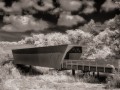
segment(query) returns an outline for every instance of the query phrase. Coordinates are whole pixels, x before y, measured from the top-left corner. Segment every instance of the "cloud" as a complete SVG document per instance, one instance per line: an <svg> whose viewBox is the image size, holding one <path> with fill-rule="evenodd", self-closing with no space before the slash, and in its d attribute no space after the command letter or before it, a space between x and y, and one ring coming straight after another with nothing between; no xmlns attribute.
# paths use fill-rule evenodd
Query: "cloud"
<svg viewBox="0 0 120 90"><path fill-rule="evenodd" d="M38 1L40 0L20 0L21 6L23 9L28 9L32 7L35 9L39 11L46 11L50 9L54 8L52 0L41 0L43 4L42 6L40 5L38 5Z"/></svg>
<svg viewBox="0 0 120 90"><path fill-rule="evenodd" d="M6 25L1 28L3 31L12 32L18 32L16 30L18 29L14 27L10 24L9 24L7 25Z"/></svg>
<svg viewBox="0 0 120 90"><path fill-rule="evenodd" d="M36 20L30 15L26 15L22 16L18 15L17 16L13 15L9 16L5 16L4 18L4 22L7 24L5 25L1 28L3 31L14 32L23 32L31 30L38 31L43 30L47 28L49 28L49 24L45 21L41 20Z"/></svg>
<svg viewBox="0 0 120 90"><path fill-rule="evenodd" d="M13 14L17 14L15 13L20 14L21 14L22 10L22 8L20 2L13 2L11 6L12 7L7 7L5 6L5 2L0 2L0 8L6 13Z"/></svg>
<svg viewBox="0 0 120 90"><path fill-rule="evenodd" d="M11 3L13 4L9 7L6 7L5 4L5 2L1 2L0 0L0 9L2 9L5 13L14 14L22 14L22 10L26 10L31 12L32 13L33 12L34 13L38 11L46 11L54 8L52 0L42 0L43 4L44 5L40 5L38 4L39 0L18 0L20 1L15 1Z"/></svg>
<svg viewBox="0 0 120 90"><path fill-rule="evenodd" d="M74 11L78 11L81 9L79 8L86 7L81 11L80 10L80 14L82 11L82 13L86 14L90 14L94 12L95 10L96 12L96 8L94 6L95 2L92 0L82 0L84 1L76 0L59 0L60 6L63 10L67 11L71 11L69 12Z"/></svg>
<svg viewBox="0 0 120 90"><path fill-rule="evenodd" d="M85 21L86 20L82 17L78 15L81 15L82 13L83 17L86 13L87 17L90 13L91 14L96 11L96 8L94 7L95 1L96 0L12 0L12 2L11 6L7 7L6 8L6 4L4 0L0 0L0 10L2 13L3 11L5 15L4 15L3 14L4 20L2 21L6 24L2 27L2 30L10 32L16 31L14 32L23 32L31 30L38 31L45 29L50 27L49 23L47 21L41 20L36 20L37 15L42 12L46 12L44 13L42 13L39 18L44 18L45 20L49 20L50 22L54 22L56 26L56 21L58 26L64 26L71 27L80 23L84 23ZM118 7L114 6L117 4L112 3L112 0L106 0L106 2L102 5L102 9L100 10L107 11L112 10ZM53 2L59 4L60 4L60 7L55 7L53 4ZM73 11L77 11L74 13L71 14L75 14L77 15L73 15L69 14ZM87 18L93 18L94 15L89 15L91 16ZM10 15L8 16L4 16L7 15ZM98 4L97 2L96 5ZM32 16L34 15L35 17ZM53 17L53 21L52 19ZM45 16L42 16L43 15ZM49 17L50 16L52 17Z"/></svg>
<svg viewBox="0 0 120 90"><path fill-rule="evenodd" d="M108 12L118 8L120 7L111 0L106 0L106 1L101 7L101 11L103 11Z"/></svg>
<svg viewBox="0 0 120 90"><path fill-rule="evenodd" d="M78 24L79 23L84 23L85 21L86 20L82 17L77 15L71 15L64 12L60 15L60 16L58 20L58 23L56 23L60 26L64 26L71 27Z"/></svg>
<svg viewBox="0 0 120 90"><path fill-rule="evenodd" d="M89 0L88 2L88 0L84 0L83 3L83 5L86 7L83 9L83 13L86 14L90 14L96 11L96 8L94 6L95 2L93 0Z"/></svg>
<svg viewBox="0 0 120 90"><path fill-rule="evenodd" d="M4 7L5 3L0 1L0 9L2 9Z"/></svg>
<svg viewBox="0 0 120 90"><path fill-rule="evenodd" d="M60 6L63 10L70 11L75 11L80 10L78 9L82 7L82 2L78 0L59 0Z"/></svg>
<svg viewBox="0 0 120 90"><path fill-rule="evenodd" d="M0 1L0 9L4 11L6 13L11 13L9 14L14 13L18 12L16 13L21 12L21 7L19 3L18 2L14 2L11 7L7 7L5 6L5 2Z"/></svg>

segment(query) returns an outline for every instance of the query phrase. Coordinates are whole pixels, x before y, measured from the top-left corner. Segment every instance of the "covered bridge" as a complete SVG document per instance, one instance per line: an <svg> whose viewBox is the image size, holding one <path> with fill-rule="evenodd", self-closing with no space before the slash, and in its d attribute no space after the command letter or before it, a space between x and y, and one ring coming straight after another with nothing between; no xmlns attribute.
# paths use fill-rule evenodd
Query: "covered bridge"
<svg viewBox="0 0 120 90"><path fill-rule="evenodd" d="M59 45L57 46L52 46L42 47L26 48L16 49L12 50L13 55L14 59L14 63L17 64L33 65L36 66L49 67L57 69L60 69L62 64L64 61L64 60L68 61L66 60L80 60L80 59L82 52L82 47L78 45Z"/></svg>

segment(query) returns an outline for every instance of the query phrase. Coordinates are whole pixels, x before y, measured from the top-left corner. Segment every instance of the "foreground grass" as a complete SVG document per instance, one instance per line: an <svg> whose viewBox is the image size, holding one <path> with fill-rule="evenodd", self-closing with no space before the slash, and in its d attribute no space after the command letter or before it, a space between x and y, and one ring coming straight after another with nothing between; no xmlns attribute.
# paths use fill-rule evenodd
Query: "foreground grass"
<svg viewBox="0 0 120 90"><path fill-rule="evenodd" d="M0 51L0 90L103 90L105 89L105 85L101 84L95 84L97 81L92 77L81 77L83 78L78 77L78 73L74 78L71 74L71 71L64 71L58 72L52 69L39 67L34 67L31 69L30 69L26 66L17 66L13 64L13 61L9 60L8 61L8 57L7 53L9 53L4 51L1 53Z"/></svg>
<svg viewBox="0 0 120 90"><path fill-rule="evenodd" d="M103 90L103 85L101 84L91 84L82 82L82 80L77 78L78 77L74 78L73 76L69 76L64 73L66 72L57 72L53 70L52 71L48 69L44 68L40 68L39 66L39 70L44 70L43 73L43 75L39 74L41 75L24 75L20 74L18 70L16 68L12 68L12 70L11 74L5 76L8 76L3 78L2 79L1 86L1 90L74 90L72 89L77 90L95 90L100 89L98 90Z"/></svg>
<svg viewBox="0 0 120 90"><path fill-rule="evenodd" d="M0 67L0 90L103 90L105 89L105 85L101 84L97 84L93 83L94 81L94 77L92 82L91 83L92 79L88 77L89 78L80 78L77 76L73 77L71 74L71 71L64 71L58 72L52 69L39 67L34 67L30 70L27 70L29 68L25 67L22 67L24 68L16 67L10 60L10 62L5 64L5 65ZM26 70L27 71L23 71L25 68ZM90 83L86 83L89 82L90 80Z"/></svg>

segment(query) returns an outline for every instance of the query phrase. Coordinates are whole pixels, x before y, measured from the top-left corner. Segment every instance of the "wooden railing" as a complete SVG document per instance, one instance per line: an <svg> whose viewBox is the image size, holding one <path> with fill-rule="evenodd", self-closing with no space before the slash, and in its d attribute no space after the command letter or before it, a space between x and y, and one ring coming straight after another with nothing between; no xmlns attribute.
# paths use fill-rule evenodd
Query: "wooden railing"
<svg viewBox="0 0 120 90"><path fill-rule="evenodd" d="M64 61L61 66L61 68L68 69L82 70L89 71L102 72L106 73L106 72L108 73L112 73L113 72L113 68L115 68L117 72L118 71L119 73L120 69L120 64L119 66L120 62L120 59L116 60L109 60L105 59L107 60L103 59L105 60L90 59L85 59L87 60L64 60Z"/></svg>

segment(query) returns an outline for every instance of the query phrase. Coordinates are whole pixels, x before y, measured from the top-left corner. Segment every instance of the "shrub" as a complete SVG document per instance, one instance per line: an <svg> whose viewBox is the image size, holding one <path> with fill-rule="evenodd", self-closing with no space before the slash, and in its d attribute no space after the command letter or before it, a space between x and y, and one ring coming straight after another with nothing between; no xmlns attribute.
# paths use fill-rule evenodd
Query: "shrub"
<svg viewBox="0 0 120 90"><path fill-rule="evenodd" d="M99 83L99 80L96 78L92 76L86 76L88 77L83 77L83 81L89 83Z"/></svg>
<svg viewBox="0 0 120 90"><path fill-rule="evenodd" d="M113 69L114 74L112 75L110 75L108 76L106 82L107 80L106 88L120 88L120 76L119 72L116 71L114 66L112 65L111 65Z"/></svg>

